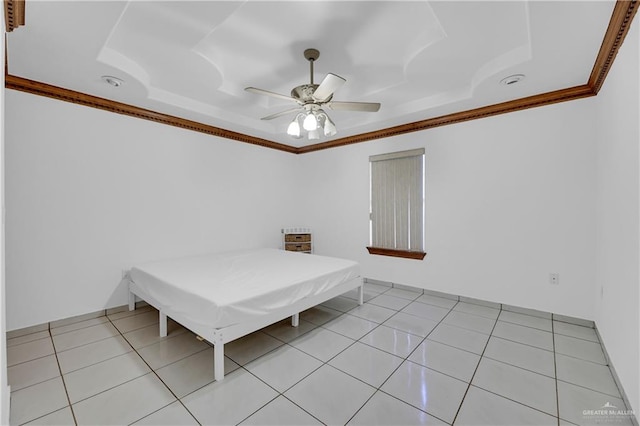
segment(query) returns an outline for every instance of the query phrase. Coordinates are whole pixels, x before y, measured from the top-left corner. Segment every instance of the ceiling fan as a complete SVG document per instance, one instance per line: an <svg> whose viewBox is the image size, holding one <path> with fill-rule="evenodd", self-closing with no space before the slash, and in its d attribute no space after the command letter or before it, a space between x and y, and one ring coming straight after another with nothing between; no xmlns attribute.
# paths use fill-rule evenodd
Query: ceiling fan
<svg viewBox="0 0 640 426"><path fill-rule="evenodd" d="M244 88L249 92L295 102L299 105L290 109L266 116L260 120L270 120L298 111L292 122L288 126L287 133L294 138L301 138L301 128L307 131L309 140L319 139L321 129L326 137L334 136L337 131L334 123L322 108L324 106L337 111L353 111L376 112L380 109L380 103L333 101L333 93L342 86L347 80L335 74L329 73L319 85L314 83L313 63L320 57L320 52L316 49L306 49L303 56L310 62L310 83L297 86L293 88L289 96L253 87Z"/></svg>

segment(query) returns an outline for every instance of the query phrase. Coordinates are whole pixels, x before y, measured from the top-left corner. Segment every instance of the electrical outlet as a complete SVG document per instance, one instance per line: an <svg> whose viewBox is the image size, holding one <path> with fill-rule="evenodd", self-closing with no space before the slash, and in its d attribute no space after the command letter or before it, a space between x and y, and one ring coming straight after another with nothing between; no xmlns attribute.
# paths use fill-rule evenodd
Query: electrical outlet
<svg viewBox="0 0 640 426"><path fill-rule="evenodd" d="M549 276L549 283L553 285L559 285L559 273L550 273Z"/></svg>

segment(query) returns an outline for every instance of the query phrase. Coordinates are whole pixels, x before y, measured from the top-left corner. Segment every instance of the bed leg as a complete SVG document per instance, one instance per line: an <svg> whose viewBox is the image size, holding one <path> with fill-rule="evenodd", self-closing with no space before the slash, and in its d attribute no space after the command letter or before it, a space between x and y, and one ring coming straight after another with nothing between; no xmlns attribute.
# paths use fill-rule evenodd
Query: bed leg
<svg viewBox="0 0 640 426"><path fill-rule="evenodd" d="M224 378L224 346L222 342L215 342L214 345L214 381L222 381Z"/></svg>
<svg viewBox="0 0 640 426"><path fill-rule="evenodd" d="M133 292L129 291L128 301L128 305L129 311L131 311L135 310L135 295Z"/></svg>
<svg viewBox="0 0 640 426"><path fill-rule="evenodd" d="M292 327L298 327L299 323L299 313L295 313L297 314L292 315L291 319L291 323Z"/></svg>
<svg viewBox="0 0 640 426"><path fill-rule="evenodd" d="M358 289L358 293L359 305L363 305L364 301L364 282L362 282L360 287Z"/></svg>
<svg viewBox="0 0 640 426"><path fill-rule="evenodd" d="M160 311L159 314L159 327L160 337L166 337L167 335L167 315Z"/></svg>

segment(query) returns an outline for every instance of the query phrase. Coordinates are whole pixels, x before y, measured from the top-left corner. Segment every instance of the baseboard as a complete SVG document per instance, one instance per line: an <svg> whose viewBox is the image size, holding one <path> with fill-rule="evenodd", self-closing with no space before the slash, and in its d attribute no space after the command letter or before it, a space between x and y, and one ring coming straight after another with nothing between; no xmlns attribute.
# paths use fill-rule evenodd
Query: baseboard
<svg viewBox="0 0 640 426"><path fill-rule="evenodd" d="M424 290L416 287L400 284L394 283L393 282L392 287L397 289L402 290L419 293L422 294L424 293Z"/></svg>
<svg viewBox="0 0 640 426"><path fill-rule="evenodd" d="M538 317L540 318L552 320L552 314L548 312L514 306L506 304L502 304L502 310L522 314Z"/></svg>
<svg viewBox="0 0 640 426"><path fill-rule="evenodd" d="M623 386L622 385L618 375L608 353L596 324L595 323L594 328L598 338L601 344L601 347L604 353L605 359L614 379L614 380L622 399L624 402L628 410L632 410L633 408L631 405ZM637 415L631 415L630 417L632 422L634 426L639 426Z"/></svg>
<svg viewBox="0 0 640 426"><path fill-rule="evenodd" d="M595 328L595 324L594 321L582 319L580 318L557 314L553 314L553 320L556 321L564 322L572 324L591 328Z"/></svg>
<svg viewBox="0 0 640 426"><path fill-rule="evenodd" d="M392 287L392 283L391 282L383 281L365 277L363 281L366 283L369 283L387 287L391 288Z"/></svg>
<svg viewBox="0 0 640 426"><path fill-rule="evenodd" d="M128 305L122 305L117 307L105 309L67 318L50 322L40 324L16 330L7 331L6 338L9 339L26 335L59 327L108 315L123 311L128 311ZM138 301L136 304L136 308L140 308L148 305L148 303L143 301Z"/></svg>

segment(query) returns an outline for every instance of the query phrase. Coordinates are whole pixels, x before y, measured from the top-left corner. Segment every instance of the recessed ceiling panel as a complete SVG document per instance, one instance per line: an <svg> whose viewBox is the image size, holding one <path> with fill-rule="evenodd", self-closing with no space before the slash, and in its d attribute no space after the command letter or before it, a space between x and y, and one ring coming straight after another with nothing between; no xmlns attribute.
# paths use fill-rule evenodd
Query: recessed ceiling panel
<svg viewBox="0 0 640 426"><path fill-rule="evenodd" d="M328 111L338 130L338 138L586 83L613 10L614 1L467 1L130 1L82 1L64 2L27 0L26 25L8 35L9 73L14 75L295 146L314 143L287 138L286 129L294 114L266 121L259 118L296 106L290 102L243 91L249 85L289 96L292 88L309 82L309 64L303 56L305 48L319 49L320 56L314 65L317 84L331 71L347 81L333 96L336 101L381 102L380 112ZM512 74L525 74L524 80L512 86L499 85L501 79ZM100 78L110 74L125 81L118 89L107 85Z"/></svg>

